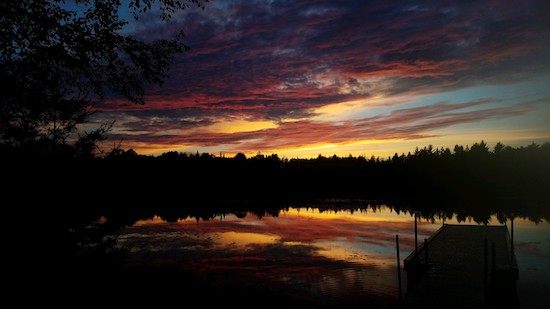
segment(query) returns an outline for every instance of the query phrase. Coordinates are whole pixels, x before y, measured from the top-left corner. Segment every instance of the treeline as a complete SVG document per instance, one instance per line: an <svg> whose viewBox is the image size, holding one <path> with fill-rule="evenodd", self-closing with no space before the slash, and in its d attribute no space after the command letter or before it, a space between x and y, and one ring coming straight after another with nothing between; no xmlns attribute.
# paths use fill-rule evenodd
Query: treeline
<svg viewBox="0 0 550 309"><path fill-rule="evenodd" d="M132 150L115 149L105 156L84 159L56 160L11 156L2 156L5 197L18 202L18 208L31 207L33 211L40 207L48 211L56 207L67 209L90 207L96 209L132 209L158 207L180 209L188 207L211 212L213 206L221 205L225 208L245 204L246 212L258 207L262 213L267 203L275 202L274 212L291 203L302 205L312 200L335 199L358 199L391 206L396 209L421 211L426 214L454 213L483 218L492 213L513 213L527 217L550 217L550 143L528 145L516 148L498 143L492 150L482 141L469 147L457 145L452 149L427 147L417 149L411 153L382 158L358 156L323 156L307 159L289 159L260 154L247 158L243 153L231 158L204 153L191 154L168 152L158 156L139 155Z"/></svg>
<svg viewBox="0 0 550 309"><path fill-rule="evenodd" d="M550 143L536 144L515 148L498 143L492 150L482 141L469 147L456 145L454 149L426 147L417 149L412 153L383 158L323 156L307 159L292 159L280 158L276 155L257 155L247 158L243 153L230 158L204 153L191 154L168 152L156 157L139 155L132 150L116 150L105 156L91 159L54 161L3 159L5 166L15 170L15 177L27 177L19 184L33 185L28 188L48 197L54 192L76 197L79 203L141 204L146 203L182 203L186 201L253 200L301 200L331 198L354 198L403 202L408 201L423 202L425 206L442 207L441 202L468 205L475 203L498 203L529 207L546 205L549 199L550 185Z"/></svg>
<svg viewBox="0 0 550 309"><path fill-rule="evenodd" d="M191 154L168 152L156 157L138 155L131 150L112 153L102 160L117 163L116 167L136 167L155 179L171 179L176 187L180 184L185 185L178 192L188 188L213 190L209 195L221 198L265 197L272 198L321 198L326 197L349 198L413 198L431 199L440 196L462 199L489 197L497 199L521 198L526 199L539 197L550 189L550 142L540 145L533 143L528 146L515 148L499 143L491 150L483 140L468 147L457 145L453 149L426 147L417 149L411 153L382 158L323 156L307 159L281 159L276 154L270 155L259 154L248 158L242 153L230 158L204 153Z"/></svg>
<svg viewBox="0 0 550 309"><path fill-rule="evenodd" d="M498 142L491 151L488 144L482 140L479 144L477 142L470 146L455 145L453 149L447 147L435 148L431 145L421 148L416 148L414 152L395 154L386 158L371 156L368 158L364 156L354 156L350 155L342 157L336 155L326 156L320 154L315 158L293 158L289 159L285 157L281 158L276 153L268 155L259 154L247 158L245 154L241 153L237 153L234 157L227 157L222 152L218 155L205 152L201 153L190 153L173 151L165 152L157 156L139 154L132 149L124 150L120 147L116 147L109 151L97 157L109 160L127 160L156 161L216 160L233 161L256 161L279 162L286 163L300 161L321 161L332 160L331 163L340 160L367 162L371 164L389 161L397 162L420 157L428 157L471 156L498 155L506 154L511 155L517 155L518 153L533 154L541 150L548 154L550 147L549 141L541 145L534 143L516 148Z"/></svg>

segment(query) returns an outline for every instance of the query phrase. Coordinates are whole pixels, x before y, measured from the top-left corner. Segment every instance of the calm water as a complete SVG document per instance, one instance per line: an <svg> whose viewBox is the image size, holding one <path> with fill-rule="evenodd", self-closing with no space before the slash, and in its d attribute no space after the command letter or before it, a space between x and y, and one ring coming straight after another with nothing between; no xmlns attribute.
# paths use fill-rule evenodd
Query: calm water
<svg viewBox="0 0 550 309"><path fill-rule="evenodd" d="M395 235L399 235L401 267L403 261L414 248L414 217L408 213L397 213L388 208L383 207L377 210L347 211L320 211L315 208L293 208L279 212L278 216L258 216L251 213L243 213L220 216L207 220L190 218L168 223L158 217L148 220L139 221L124 230L120 236L118 245L128 250L127 260L128 266L149 266L168 267L194 273L205 281L220 288L253 288L275 294L299 298L317 306L363 307L367 304L382 307L397 304L399 287L397 274L396 243ZM523 308L541 308L550 302L550 225L547 221L537 224L525 219L515 219L514 224L514 238L519 269L518 294ZM422 220L418 223L418 236L419 242L441 227L442 221L437 219L433 222ZM476 224L467 218L465 222L459 222L453 218L444 223ZM406 273L401 271L403 293L406 293ZM501 225L496 218L492 218L490 224Z"/></svg>

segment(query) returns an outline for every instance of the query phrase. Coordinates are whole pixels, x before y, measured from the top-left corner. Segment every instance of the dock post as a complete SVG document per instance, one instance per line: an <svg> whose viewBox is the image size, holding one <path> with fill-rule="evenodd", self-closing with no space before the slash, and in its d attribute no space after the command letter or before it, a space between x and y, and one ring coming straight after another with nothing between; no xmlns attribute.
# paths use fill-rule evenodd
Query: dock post
<svg viewBox="0 0 550 309"><path fill-rule="evenodd" d="M511 249L513 255L514 252L514 218L512 215L511 220Z"/></svg>
<svg viewBox="0 0 550 309"><path fill-rule="evenodd" d="M401 305L402 301L402 286L401 282L400 261L399 242L399 237L400 236L396 235L396 242L397 260L397 264L398 280L399 298L399 302Z"/></svg>
<svg viewBox="0 0 550 309"><path fill-rule="evenodd" d="M414 217L414 221L415 237L415 252L418 252L418 242L417 225L417 213L415 210Z"/></svg>
<svg viewBox="0 0 550 309"><path fill-rule="evenodd" d="M485 306L487 309L489 303L488 296L488 240L486 237L484 240L484 298Z"/></svg>

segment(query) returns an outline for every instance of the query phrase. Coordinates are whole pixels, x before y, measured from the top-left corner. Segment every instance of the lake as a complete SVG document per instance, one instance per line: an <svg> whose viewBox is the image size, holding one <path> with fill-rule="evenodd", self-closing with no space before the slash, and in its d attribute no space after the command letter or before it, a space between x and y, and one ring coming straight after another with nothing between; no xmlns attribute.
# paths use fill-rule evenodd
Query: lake
<svg viewBox="0 0 550 309"><path fill-rule="evenodd" d="M135 222L122 230L118 236L117 247L125 252L124 268L133 269L161 269L179 276L191 276L198 286L231 295L235 304L245 304L252 294L261 296L264 302L294 303L298 306L351 308L368 307L395 307L399 302L399 288L396 245L396 235L399 235L400 258L401 268L404 259L415 249L414 215L382 205L338 208L338 206L327 207L325 202L322 207L314 204L302 205L290 205L284 209L257 213L245 211L232 213L224 212L207 216L193 216L169 218L156 216ZM514 242L519 269L517 288L521 308L541 308L548 304L550 285L550 224L546 221L536 223L528 219L514 218ZM417 225L418 241L427 238L445 223L458 224L478 224L469 217L447 215L441 218L420 219ZM401 270L403 294L406 294L407 281L406 272ZM502 225L494 214L487 224Z"/></svg>

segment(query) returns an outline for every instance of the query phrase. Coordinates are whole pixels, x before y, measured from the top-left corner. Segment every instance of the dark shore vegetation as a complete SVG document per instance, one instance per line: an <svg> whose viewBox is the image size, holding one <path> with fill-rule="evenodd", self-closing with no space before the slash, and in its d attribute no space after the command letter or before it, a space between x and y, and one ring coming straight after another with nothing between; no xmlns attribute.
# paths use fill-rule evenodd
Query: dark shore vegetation
<svg viewBox="0 0 550 309"><path fill-rule="evenodd" d="M191 154L170 152L157 156L138 155L132 150L115 150L101 157L79 158L37 157L28 159L14 151L2 151L5 170L11 170L20 190L26 187L34 193L22 197L52 199L54 205L81 208L91 206L95 208L189 208L205 210L229 204L235 206L239 203L261 208L266 202L284 205L322 199L361 199L376 204L387 204L403 210L412 209L429 214L444 212L462 213L467 216L498 212L513 213L518 216L548 218L548 194L550 187L550 142L540 145L533 143L525 147L514 148L498 143L491 151L484 141L466 147L457 145L452 149L418 148L412 153L383 158L320 156L309 159L289 159L260 154L247 158L242 153L230 158L204 153Z"/></svg>

